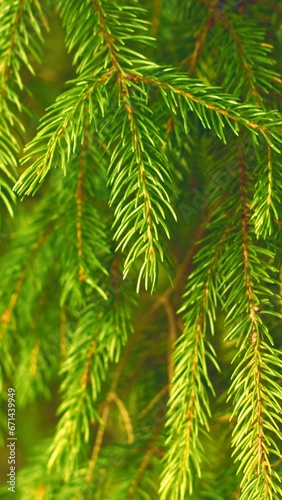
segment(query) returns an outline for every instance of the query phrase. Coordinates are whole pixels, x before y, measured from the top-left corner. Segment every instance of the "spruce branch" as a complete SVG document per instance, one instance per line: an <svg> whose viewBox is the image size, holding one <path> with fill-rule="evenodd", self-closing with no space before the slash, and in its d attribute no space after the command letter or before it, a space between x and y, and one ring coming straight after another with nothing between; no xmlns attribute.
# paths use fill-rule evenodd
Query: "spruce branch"
<svg viewBox="0 0 282 500"><path fill-rule="evenodd" d="M114 237L119 240L118 248L129 248L124 267L125 277L137 259L143 257L137 282L137 291L144 277L146 290L151 281L151 290L154 290L158 274L159 262L163 265L171 281L172 279L171 259L164 237L170 237L169 225L166 220L170 212L175 218L175 212L171 209L170 194L173 190L170 170L160 130L149 119L148 100L150 87L157 87L169 108L175 113L178 107L182 116L186 133L188 129L188 111L193 111L205 127L214 128L219 137L226 143L224 128L226 122L237 135L240 123L255 135L259 132L264 135L270 146L278 151L270 136L277 136L277 129L272 130L274 119L276 123L281 117L275 112L264 112L238 102L228 95L213 95L218 89L209 89L195 80L187 79L186 75L174 74L168 70L160 77L146 76L155 67L148 59L128 48L127 40L129 35L128 20L132 21L133 29L138 33L144 28L134 10L95 0L89 8L93 7L91 22L86 25L88 30L95 22L100 31L94 30L94 39L98 39L93 55L97 54L97 60L82 63L87 80L78 77L73 88L61 96L47 114L36 137L27 147L23 163L30 161L36 153L39 157L25 172L14 188L20 194L29 194L36 191L52 166L60 162L65 173L79 142L83 142L83 131L87 117L98 127L97 107L101 108L102 115L106 113L110 98L106 89L115 81L119 108L116 114L119 125L112 132L108 147L114 146L108 171L111 194L110 204L115 204L115 226L119 226ZM77 33L72 19L63 8L64 21L70 33ZM122 15L126 30L122 35L118 20ZM141 44L148 39L136 34ZM101 53L108 54L105 64L101 58ZM132 141L132 151L127 145ZM165 178L168 190L163 184Z"/></svg>
<svg viewBox="0 0 282 500"><path fill-rule="evenodd" d="M224 128L226 123L237 136L240 124L251 132L253 137L261 133L273 149L279 152L275 142L281 142L281 136L279 132L279 126L281 123L281 115L276 111L264 111L249 104L242 104L238 102L237 98L227 94L221 93L219 88L208 88L202 83L196 80L188 78L185 74L178 73L174 75L169 68L166 72L154 77L142 77L136 76L135 79L156 87L159 89L166 104L175 114L179 109L187 131L187 111L193 111L198 117L205 128L213 129L221 140L226 143Z"/></svg>
<svg viewBox="0 0 282 500"><path fill-rule="evenodd" d="M251 221L249 202L250 180L242 148L239 148L238 160L239 164L239 182L240 204L235 214L233 223L241 225L240 238L230 239L229 244L235 258L231 263L224 263L223 274L228 273L231 281L227 288L223 281L223 289L228 290L228 298L225 303L228 312L227 323L231 327L227 339L235 339L239 349L233 360L238 360L232 377L233 381L229 391L229 396L234 402L234 414L237 418L233 434L234 455L240 463L238 470L241 475L241 499L254 498L278 499L281 493L279 476L271 464L273 455L279 455L278 441L281 439L279 429L280 414L278 397L281 397L281 388L275 379L278 375L276 368L280 365L278 353L275 348L266 323L261 314L261 306L265 315L270 314L279 315L275 311L271 311L270 306L275 294L264 283L276 283L271 274L277 270L267 260L273 256L271 251L258 246L252 239L253 225ZM243 282L240 274L235 277L234 270L237 274L239 266L243 269ZM241 264L237 260L239 255L237 245L241 246Z"/></svg>
<svg viewBox="0 0 282 500"><path fill-rule="evenodd" d="M200 464L204 455L201 439L201 434L209 430L208 420L210 413L207 389L214 391L207 370L207 357L217 367L214 350L207 340L206 335L209 328L213 334L217 299L217 281L215 271L217 263L226 234L224 231L220 237L212 241L210 246L209 261L204 266L199 266L197 270L190 275L187 285L187 290L183 298L184 304L181 310L184 314L185 327L183 333L176 342L174 357L175 371L170 395L167 425L169 434L166 444L169 448L166 456L160 491L161 498L185 499L188 490L189 495L193 495L195 475L200 473ZM201 262L204 257L203 249L197 254L196 261Z"/></svg>
<svg viewBox="0 0 282 500"><path fill-rule="evenodd" d="M18 473L18 496L63 500L92 498L96 500L125 498L202 499L278 500L281 496L281 391L279 322L281 318L281 114L275 109L279 104L273 55L280 61L278 8L271 10L266 2L169 0L143 3L148 12L135 0L121 3L113 0L58 0L51 8L61 16L65 40L76 74L42 119L35 138L26 146L22 165L27 168L14 188L22 196L35 193L47 178L41 195L18 206L16 222L3 221L0 234L2 274L0 292L1 388L15 386L20 406L49 396L60 385L59 419L53 438L37 448L33 462ZM52 3L35 0L2 0L0 55L0 169L2 201L9 207L20 149L22 94L27 72L38 58L46 20L43 13ZM48 42L51 46L62 38L54 32ZM0 423L6 431L7 417L0 411ZM140 306L134 311L136 281ZM61 32L61 25L56 18L50 24ZM167 423L164 429L165 399L168 403ZM180 69L186 65L197 78ZM173 256L176 262L176 276L173 281ZM31 211L30 223L26 224L26 213ZM165 270L172 284L165 284ZM155 290L158 281L159 294L147 294ZM39 70L37 85L45 71ZM128 342L134 324L135 336ZM147 35L157 33L157 41ZM55 399L48 408L54 410Z"/></svg>
<svg viewBox="0 0 282 500"><path fill-rule="evenodd" d="M110 362L119 362L123 346L126 342L128 335L132 329L131 322L131 309L133 298L123 293L122 297L118 295L103 303L93 297L81 316L69 351L61 369L61 373L64 377L61 387L63 395L63 401L59 408L60 419L54 440L50 449L50 458L48 464L49 470L54 469L61 472L67 481L71 474L76 468L84 442L89 442L90 424L100 419L94 404L96 402Z"/></svg>
<svg viewBox="0 0 282 500"><path fill-rule="evenodd" d="M24 109L20 99L20 94L24 89L21 72L23 65L34 75L34 71L30 59L40 60L40 50L43 38L41 21L45 18L39 1L25 0L3 0L1 6L2 18L1 22L0 63L0 112L1 116L0 125L0 169L1 173L0 182L0 197L9 211L13 216L12 203L16 201L11 184L15 182L17 174L18 156L21 149L21 135L24 129L18 115Z"/></svg>
<svg viewBox="0 0 282 500"><path fill-rule="evenodd" d="M97 111L103 110L103 99L107 96L105 84L112 74L110 70L92 81L78 80L74 83L74 87L62 94L57 100L55 104L51 106L43 119L36 136L26 147L22 163L25 164L35 157L37 158L32 164L23 174L14 187L14 191L21 195L34 194L44 179L51 168L56 167L59 163L65 175L68 166L72 157L76 152L79 145L83 143L85 126L88 123L96 122L96 115ZM94 103L92 95L95 93L95 98ZM101 93L97 90L102 86Z"/></svg>
<svg viewBox="0 0 282 500"><path fill-rule="evenodd" d="M242 16L239 14L227 15L221 12L216 15L216 21L219 31L212 39L213 47L220 42L221 52L219 57L220 65L219 71L224 71L224 78L221 86L227 91L232 93L237 96L243 96L245 102L253 102L259 107L264 106L264 100L262 94L267 95L271 89L274 90L275 86L275 80L279 75L270 68L276 63L270 56L273 47L268 43L265 42L265 31L258 27L254 20L246 19L242 24ZM236 87L232 82L233 80L231 76L235 71L238 76Z"/></svg>
<svg viewBox="0 0 282 500"><path fill-rule="evenodd" d="M25 406L33 402L41 394L46 400L50 400L51 392L49 387L50 381L54 379L59 367L59 347L56 332L52 332L52 323L54 324L58 318L58 310L53 311L53 317L49 314L46 319L46 304L49 294L53 292L53 283L54 275L50 274L47 278L44 284L44 289L40 292L33 310L33 317L31 322L26 329L31 332L28 340L23 336L16 340L17 344L17 369L14 378L14 384L18 394L17 401L19 406ZM50 348L50 339L52 343L52 348Z"/></svg>
<svg viewBox="0 0 282 500"><path fill-rule="evenodd" d="M282 191L282 180L280 164L280 157L269 145L262 150L259 148L256 152L256 160L257 164L255 170L257 175L257 179L255 189L255 194L251 206L251 210L253 210L252 218L254 222L255 231L258 238L262 238L264 239L280 232L277 226L282 216L280 208L280 203Z"/></svg>
<svg viewBox="0 0 282 500"><path fill-rule="evenodd" d="M152 291L154 290L158 272L158 261L163 262L166 271L171 280L171 265L168 258L163 256L169 254L168 247L162 248L159 243L157 224L161 226L163 231L169 236L167 224L164 220L169 209L175 218L175 215L171 208L168 190L173 190L167 158L162 152L163 146L159 131L146 117L147 107L147 98L141 95L145 93L141 85L138 93L133 87L133 78L125 69L126 60L122 53L130 52L140 58L142 62L151 65L145 58L129 50L124 43L124 34L121 38L115 19L105 15L101 2L95 0L94 5L98 14L100 26L112 65L112 69L116 74L120 96L120 105L124 107L125 117L120 119L122 126L116 129L112 135L111 142L116 142L115 148L112 155L108 173L112 195L110 201L111 205L123 193L122 199L116 206L114 227L119 226L114 237L120 240L117 248L125 249L129 244L131 247L124 264L124 276L126 276L135 260L144 254L143 261L139 274L137 284L137 291L139 291L141 280L144 276L146 290L150 279ZM131 241L139 232L139 236L133 245ZM165 189L163 185L164 179L169 189ZM136 15L131 12L131 17ZM137 23L136 28L141 28ZM131 142L132 146L128 147Z"/></svg>
<svg viewBox="0 0 282 500"><path fill-rule="evenodd" d="M133 91L130 97L125 97L126 114L122 122L122 131L117 127L111 141L118 141L112 155L108 174L110 181L112 195L110 200L110 204L116 203L114 228L118 227L114 237L119 240L118 248L125 249L129 244L131 247L124 264L124 273L126 277L132 265L139 256L143 256L143 264L140 270L137 285L137 291L139 291L141 280L144 276L146 290L150 279L154 290L158 272L158 261L163 262L168 275L172 280L168 247L163 248L159 242L170 236L166 220L171 215L175 217L174 211L171 209L169 191L173 192L173 186L168 170L168 161L163 149L158 129L144 115L146 103L141 100L139 96L135 96L135 101L138 97L138 111L134 106ZM129 121L130 128L126 126Z"/></svg>
<svg viewBox="0 0 282 500"><path fill-rule="evenodd" d="M0 385L2 386L6 375L11 375L15 362L15 358L12 362L12 353L17 345L23 341L21 334L30 326L31 321L38 298L46 281L46 273L52 266L53 258L50 254L50 239L52 228L52 224L41 224L37 219L34 224L27 223L27 227L26 231L19 232L10 248L10 252L2 262L3 268L2 279L3 287L1 294L0 336L1 344L1 368Z"/></svg>
<svg viewBox="0 0 282 500"><path fill-rule="evenodd" d="M109 274L105 267L110 253L108 231L106 227L106 216L102 218L95 202L99 197L99 191L101 183L105 183L103 168L100 160L100 152L95 142L95 138L87 126L84 132L83 144L78 147L77 155L73 157L70 163L70 172L66 179L61 177L59 194L56 200L58 207L59 216L56 226L56 246L60 249L63 241L67 241L68 245L63 245L60 258L62 265L61 282L62 286L61 297L61 304L68 302L76 306L83 305L90 290L96 290L107 301L107 297L103 289L103 278Z"/></svg>

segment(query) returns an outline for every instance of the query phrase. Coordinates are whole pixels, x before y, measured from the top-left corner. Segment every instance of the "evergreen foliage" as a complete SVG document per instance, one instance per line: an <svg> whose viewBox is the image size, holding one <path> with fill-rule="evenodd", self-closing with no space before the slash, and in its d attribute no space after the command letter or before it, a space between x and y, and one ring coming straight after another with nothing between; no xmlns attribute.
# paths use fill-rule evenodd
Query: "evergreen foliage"
<svg viewBox="0 0 282 500"><path fill-rule="evenodd" d="M49 435L30 452L29 462L17 472L17 498L70 499L154 499L279 500L282 496L281 473L281 338L278 333L282 315L281 208L282 180L280 154L282 138L278 66L280 53L279 6L268 2L165 0L152 2L101 0L47 0L1 0L0 99L0 195L4 229L11 232L3 248L0 294L1 386L3 403L6 387L15 387L19 412L45 400L57 408L56 429L51 439ZM74 72L66 88L47 109L33 138L25 131L24 102L30 75L39 64L50 12L60 17ZM17 193L25 202L17 202L15 222L10 221ZM5 438L6 420L5 411L0 417Z"/></svg>
<svg viewBox="0 0 282 500"><path fill-rule="evenodd" d="M47 24L39 1L13 1L9 2L1 2L1 43L0 47L1 61L0 84L1 94L0 98L1 120L1 129L0 168L1 172L0 183L0 198L12 215L12 203L15 199L12 187L16 177L17 155L20 150L20 137L23 131L23 127L17 113L24 110L18 94L24 89L21 73L22 66L26 67L33 74L32 60L38 60L43 39L42 26Z"/></svg>

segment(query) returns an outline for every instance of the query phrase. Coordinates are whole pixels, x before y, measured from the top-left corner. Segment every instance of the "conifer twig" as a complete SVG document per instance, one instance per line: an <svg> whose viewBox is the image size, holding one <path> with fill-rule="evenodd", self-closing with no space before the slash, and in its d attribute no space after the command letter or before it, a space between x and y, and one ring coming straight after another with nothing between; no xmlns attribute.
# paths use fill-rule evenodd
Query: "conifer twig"
<svg viewBox="0 0 282 500"><path fill-rule="evenodd" d="M168 342L167 352L168 366L168 378L169 386L171 385L173 378L174 367L173 363L173 359L174 345L177 339L177 330L178 330L176 321L172 306L167 299L164 303L164 307L167 315L169 329Z"/></svg>
<svg viewBox="0 0 282 500"><path fill-rule="evenodd" d="M85 479L86 483L90 483L94 471L101 447L108 420L110 413L111 404L115 401L114 395L121 375L124 361L119 364L117 372L109 390L106 397L101 416L101 420L104 424L100 424L97 433L91 457L88 467Z"/></svg>
<svg viewBox="0 0 282 500"><path fill-rule="evenodd" d="M149 403L140 413L138 416L139 419L143 419L147 414L147 413L151 411L151 410L164 395L168 393L169 388L168 384L167 386L163 387L154 397Z"/></svg>
<svg viewBox="0 0 282 500"><path fill-rule="evenodd" d="M131 444L134 442L134 436L132 424L127 410L124 404L120 398L119 398L115 392L111 392L111 401L113 401L117 406L123 419L125 426L128 438L128 443Z"/></svg>
<svg viewBox="0 0 282 500"><path fill-rule="evenodd" d="M194 71L201 52L203 49L208 32L211 30L214 24L214 5L212 5L210 9L210 14L203 26L197 38L195 46L193 53L188 55L180 64L180 68L183 68L190 60L189 68L189 72L192 74Z"/></svg>

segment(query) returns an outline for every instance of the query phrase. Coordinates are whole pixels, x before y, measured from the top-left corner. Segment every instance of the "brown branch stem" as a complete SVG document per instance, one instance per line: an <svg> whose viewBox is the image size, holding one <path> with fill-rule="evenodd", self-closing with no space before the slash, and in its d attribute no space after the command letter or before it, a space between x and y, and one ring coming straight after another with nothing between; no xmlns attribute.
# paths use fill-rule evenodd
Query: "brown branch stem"
<svg viewBox="0 0 282 500"><path fill-rule="evenodd" d="M102 424L100 424L97 433L91 457L85 478L85 482L90 483L92 478L100 451L102 444L106 427L110 413L110 409L111 405L115 400L112 394L115 394L118 383L120 379L126 356L125 355L123 361L119 364L116 375L112 383L109 391L106 397L105 402L103 406L101 417Z"/></svg>
<svg viewBox="0 0 282 500"><path fill-rule="evenodd" d="M133 429L130 417L126 408L124 404L120 398L119 398L115 392L111 392L111 400L115 403L118 408L123 419L128 438L128 443L131 444L134 442L134 436Z"/></svg>

